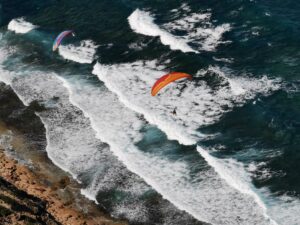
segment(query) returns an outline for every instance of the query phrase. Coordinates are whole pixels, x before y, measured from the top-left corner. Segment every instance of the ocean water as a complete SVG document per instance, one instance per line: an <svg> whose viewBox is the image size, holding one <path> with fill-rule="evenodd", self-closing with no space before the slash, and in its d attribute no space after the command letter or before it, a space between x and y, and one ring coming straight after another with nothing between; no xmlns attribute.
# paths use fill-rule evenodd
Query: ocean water
<svg viewBox="0 0 300 225"><path fill-rule="evenodd" d="M82 194L94 201L114 217L126 219L132 224L180 224L253 225L272 224L295 225L300 224L300 192L299 171L300 109L299 80L300 56L299 33L300 5L296 0L272 1L240 0L236 1L172 0L161 1L157 0L91 0L84 2L76 0L0 0L0 81L10 85L26 106L36 100L48 109L37 113L46 128L47 147L44 149L53 163L68 172L83 185ZM193 80L177 82L168 86L155 98L150 93L153 83L161 76L170 71L183 71L193 75ZM52 52L52 42L60 32L68 29L73 29L77 36L66 38L57 53ZM174 107L178 113L173 115Z"/></svg>

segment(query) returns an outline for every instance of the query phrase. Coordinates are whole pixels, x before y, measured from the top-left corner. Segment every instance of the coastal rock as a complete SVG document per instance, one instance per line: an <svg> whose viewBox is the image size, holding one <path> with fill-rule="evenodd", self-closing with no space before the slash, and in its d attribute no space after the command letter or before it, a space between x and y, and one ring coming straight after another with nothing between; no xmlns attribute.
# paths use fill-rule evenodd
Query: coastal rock
<svg viewBox="0 0 300 225"><path fill-rule="evenodd" d="M127 223L121 222L117 222L105 215L96 215L93 217L86 215L76 209L69 203L59 198L58 194L50 187L48 187L39 182L39 178L25 166L19 164L16 160L8 158L3 151L0 151L0 224L14 224L21 225L26 224L73 225L122 225ZM67 185L69 181L68 178L64 178L60 183L60 188Z"/></svg>

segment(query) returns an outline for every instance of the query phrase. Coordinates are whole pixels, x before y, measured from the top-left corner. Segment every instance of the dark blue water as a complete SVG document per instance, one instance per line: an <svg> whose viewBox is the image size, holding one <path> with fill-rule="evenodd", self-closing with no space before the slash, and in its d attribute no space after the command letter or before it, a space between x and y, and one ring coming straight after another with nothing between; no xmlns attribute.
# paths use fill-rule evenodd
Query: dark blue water
<svg viewBox="0 0 300 225"><path fill-rule="evenodd" d="M234 208L219 212L216 221L210 211L216 205L203 198L204 209L192 210L193 201L189 198L196 198L201 189L201 183L215 176L219 183L210 182L212 193L219 193L217 186L225 185L224 191L229 187L243 195L243 188L232 187L232 182L239 179L253 191L266 206L268 217L280 224L299 224L300 170L299 166L300 154L299 150L300 134L300 96L299 91L300 47L299 43L300 27L300 5L296 0L280 1L251 1L247 0L223 1L186 0L182 1L135 0L90 0L86 2L75 0L54 0L34 1L0 0L0 16L1 32L4 37L4 46L17 46L17 51L10 55L3 64L8 71L18 70L18 77L36 70L57 73L74 85L73 93L78 93L79 85L74 81L79 81L85 84L79 95L73 95L76 106L90 115L92 122L96 120L90 106L79 98L92 98L96 92L85 95L90 87L107 87L106 91L116 94L116 103L132 113L137 112L143 124L139 132L143 137L134 143L141 152L150 159L157 158L172 163L183 163L186 167L186 175L177 184L179 188L183 181L197 190L194 195L186 195L191 203L184 204L182 199L167 194L153 174L139 173L129 167L130 161L124 161L113 151L123 163L122 168L125 172L114 175L121 179L105 190L99 189L97 194L99 203L116 217L122 217L141 224L196 224L198 219L213 224L250 224L265 224L265 221L251 221L249 215L242 210ZM189 93L187 84L181 82L173 90L179 90L178 98L184 98L195 103L194 107L184 103L178 106L190 110L183 117L180 113L174 120L187 134L191 125L195 126L197 131L203 135L192 144L184 142L184 138L169 138L173 128L167 129L159 122L149 119L151 115L158 116L171 112L178 103L161 101L163 110L159 105L150 106L148 100L140 101L138 97L145 92L133 90L139 85L139 76L132 78L132 74L145 73L144 69L152 59L157 61L152 71L164 65L163 71L183 71L194 75L193 84L200 89L205 84L210 91L196 92L196 88ZM69 28L76 32L76 37L65 40L64 45L72 44L79 45L80 40L92 40L97 46L95 56L91 64L79 64L51 51L52 42L58 33ZM157 33L146 35L141 31L135 31L127 20L136 9L148 13L156 27L183 41L196 52L182 50L173 42L166 44ZM123 78L114 75L117 90L110 86L111 82L91 73L96 62L111 66L109 73L115 73L117 64L130 65L131 70L124 66L121 70L133 83L127 84ZM11 20L22 16L27 21L40 27L25 34L17 34L12 31L7 31L7 26ZM119 187L126 183L125 179L150 187L140 195L133 195ZM143 205L143 210L132 213L123 213L116 210L121 204ZM197 145L212 155L221 164L213 164L197 151ZM96 167L78 174L88 184ZM230 89L239 92L235 84L247 92L240 97L233 97L226 92ZM230 210L235 214L241 214L241 221L235 216L226 220ZM185 21L178 27L176 21L181 21L188 16L197 19ZM229 165L234 160L234 166L228 171L219 165ZM225 191L222 200L225 205L230 191ZM208 19L200 19L192 14L202 15L209 14ZM177 218L172 220L170 215L183 215L183 221ZM241 169L245 170L237 177L233 171ZM121 91L122 86L129 87L128 94ZM208 176L202 172L212 170L216 173ZM224 31L219 31L225 24L231 27ZM203 102L206 108L196 112ZM104 140L99 139L111 146L110 139ZM144 62L143 66L133 64L138 61ZM195 117L194 123L190 123L189 117ZM202 217L201 213L206 211L208 215ZM161 184L167 183L161 176ZM229 175L230 179L225 179L224 174ZM98 182L104 182L104 175ZM127 101L123 102L122 93ZM211 93L213 98L207 101ZM144 212L148 216L139 216ZM246 183L244 176L249 178ZM156 180L152 184L149 180ZM200 117L205 119L200 122Z"/></svg>

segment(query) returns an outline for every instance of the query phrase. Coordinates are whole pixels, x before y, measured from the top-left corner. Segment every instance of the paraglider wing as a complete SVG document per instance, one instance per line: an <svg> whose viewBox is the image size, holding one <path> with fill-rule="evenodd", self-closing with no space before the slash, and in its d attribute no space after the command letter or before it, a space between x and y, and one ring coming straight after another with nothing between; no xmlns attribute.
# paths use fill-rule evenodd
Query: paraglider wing
<svg viewBox="0 0 300 225"><path fill-rule="evenodd" d="M68 31L64 31L58 35L53 44L53 51L54 51L58 48L62 41L65 37L71 34L73 35L73 31L71 30L66 30Z"/></svg>
<svg viewBox="0 0 300 225"><path fill-rule="evenodd" d="M170 73L161 77L161 78L156 81L152 88L151 94L153 95L151 96L155 96L159 91L170 83L177 80L184 78L192 79L192 76L186 73L175 72L171 72L173 73Z"/></svg>

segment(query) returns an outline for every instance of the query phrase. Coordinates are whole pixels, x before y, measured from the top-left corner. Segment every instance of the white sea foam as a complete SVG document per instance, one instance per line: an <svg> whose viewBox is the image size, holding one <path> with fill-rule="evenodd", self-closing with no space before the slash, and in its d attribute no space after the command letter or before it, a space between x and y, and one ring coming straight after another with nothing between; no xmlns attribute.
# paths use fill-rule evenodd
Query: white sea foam
<svg viewBox="0 0 300 225"><path fill-rule="evenodd" d="M69 101L68 90L64 88L62 82L55 73L44 72L40 71L32 71L21 67L15 71L8 71L3 64L7 57L13 54L17 50L6 46L1 48L0 55L0 80L5 83L10 85L25 105L29 105L32 101L36 100L42 102L50 108L47 111L38 113L46 128L47 146L47 152L52 161L58 166L71 174L76 178L80 174L91 169L108 158L108 154L104 154L104 152L109 152L108 147L96 139L94 130L90 127L90 123L88 119L84 117L80 110L73 106ZM21 65L15 64L16 67ZM54 99L58 96L58 100Z"/></svg>
<svg viewBox="0 0 300 225"><path fill-rule="evenodd" d="M7 46L3 47L1 45L0 54L0 71L4 71L6 72L2 72L1 77L1 81L9 85L11 84L13 77L13 76L9 71L5 71L4 69L4 65L3 64L6 60L8 56L16 52L16 49L12 47ZM0 41L2 41L1 38ZM5 46L5 41L4 44Z"/></svg>
<svg viewBox="0 0 300 225"><path fill-rule="evenodd" d="M261 199L259 195L255 190L256 190L252 183L251 178L247 172L242 164L238 162L233 159L219 159L214 157L202 148L198 146L197 149L201 155L215 170L226 182L234 188L238 190L242 193L252 196L261 208L263 209L265 217L270 219L270 221L273 225L278 224L273 220L271 220L267 213L267 209L264 202Z"/></svg>
<svg viewBox="0 0 300 225"><path fill-rule="evenodd" d="M232 58L221 58L213 57L214 60L217 61L228 63L233 63L234 61L234 59Z"/></svg>
<svg viewBox="0 0 300 225"><path fill-rule="evenodd" d="M82 175L84 180L89 179L88 183L88 187L82 190L82 194L95 201L98 192L115 190L125 192L130 194L130 198L128 204L135 204L136 213L134 215L136 221L143 221L147 219L146 214L143 213L148 206L141 204L140 196L152 189L147 185L137 176L130 173L116 157L111 154L110 147L95 138L95 132L91 127L89 120L73 105L69 101L69 97L68 86L64 80L54 73L28 70L25 66L22 69L22 75L12 71L10 72L1 67L0 80L2 80L3 74L9 73L9 83L14 90L23 102L28 106L33 100L37 100L47 106L48 110L38 113L44 124L46 129L47 145L46 149L51 160L58 166L73 175L73 177L79 179ZM119 103L113 107L113 101L118 102L117 98L104 87L83 86L78 86L88 93L83 93L78 89L81 100L86 102L91 109L96 110L95 115L99 116L97 120L103 120L103 127L98 127L102 133L106 133L103 138L112 141L120 139L117 143L120 150L126 147L127 143L129 148L133 146L133 142L138 141L141 136L137 132L143 122L139 121L133 112L127 110L118 115ZM114 203L112 210L113 215L133 217L133 212L129 206L128 211L118 203ZM166 212L161 218L170 221L174 212L182 213L168 202L165 206L172 211ZM131 115L137 120L126 122L127 115ZM113 131L119 127L123 129L118 131L115 136ZM99 97L101 98L100 105L94 103ZM137 158L139 166L143 167L143 162ZM188 214L183 214L184 219ZM116 114L120 118L114 118ZM125 127L119 125L125 123ZM121 119L123 115L125 122ZM82 96L80 94L88 94Z"/></svg>
<svg viewBox="0 0 300 225"><path fill-rule="evenodd" d="M224 33L229 31L231 28L230 24L223 24L216 26L213 25L211 21L211 16L212 16L211 12L191 13L189 9L188 11L183 9L180 18L163 25L164 28L171 32L176 31L186 32L186 35L183 36L187 43L193 43L194 46L198 46L200 50L210 51L214 51L219 44L226 42L222 42L222 37Z"/></svg>
<svg viewBox="0 0 300 225"><path fill-rule="evenodd" d="M119 93L118 97L110 92L104 87L100 87L92 89L91 86L80 85L74 86L69 85L69 90L72 102L83 110L86 116L90 119L99 139L108 143L116 156L132 171L136 173L152 186L167 199L173 203L179 208L188 212L198 219L214 224L269 224L268 220L263 217L261 210L250 195L242 194L224 182L212 168L205 168L192 178L188 163L182 161L172 161L147 153L142 152L133 144L141 138L139 131L145 122L139 120L138 115L125 107L118 101ZM76 174L83 170L90 170L103 162L102 154L94 149L95 141L92 137L89 121L84 118L79 110L69 103L69 95L65 88L62 88L62 82L57 79L57 74L31 72L22 76L15 76L9 82L16 92L26 104L35 99L42 101L54 110L39 114L46 126L48 145L47 150L59 166ZM233 79L241 88L235 94L232 90L233 85L228 81L224 91L228 90L229 96L240 96L241 90L246 90L243 94L243 98L234 98L236 102L243 102L245 98L250 98L254 95L251 91L261 89L255 82L251 84L250 92L247 84ZM143 65L138 63L134 65L129 64L130 70L135 73L134 80ZM123 65L118 65L111 68L106 66L105 69L112 73L113 78L116 79L116 73ZM147 63L147 69L153 73L155 64ZM112 82L109 87L114 86L118 87L119 83L125 78L119 77L123 79ZM148 78L141 74L142 80L152 82L154 78ZM92 186L97 189L103 183L95 181ZM274 84L268 80L261 85ZM54 96L59 96L59 101L52 100ZM124 208L120 207L120 214L124 213ZM145 92L150 95L148 85ZM269 91L271 87L265 87L265 92ZM129 92L135 92L129 85ZM0 80L5 72L1 71ZM128 67L124 75L128 76ZM160 113L166 113L162 108ZM200 72L198 76L204 76ZM174 119L168 123L174 123ZM116 71L111 69L117 67ZM94 72L98 72L96 67ZM123 85L127 86L126 81Z"/></svg>
<svg viewBox="0 0 300 225"><path fill-rule="evenodd" d="M171 84L164 89L158 96L152 97L150 93L152 86L156 80L166 72L160 71L156 69L155 61L150 62L139 62L128 64L122 64L111 66L102 65L98 63L95 65L93 73L99 77L111 91L115 92L123 103L130 108L144 115L149 122L156 125L168 135L169 139L174 139L186 145L195 144L203 135L197 131L198 127L210 124L217 121L225 112L253 97L258 93L266 93L279 87L273 82L265 77L258 79L254 79L238 77L234 77L228 78L219 68L209 68L208 71L200 71L194 81L187 81ZM221 80L219 87L215 89L200 78L206 76L211 76L211 73L217 80ZM176 115L171 113L176 108Z"/></svg>
<svg viewBox="0 0 300 225"><path fill-rule="evenodd" d="M169 45L172 50L180 50L183 52L197 52L197 51L193 49L187 44L185 40L175 36L171 34L154 23L154 19L150 14L150 13L137 9L129 16L128 20L131 27L135 32L145 35L150 36L159 36L161 40L162 44Z"/></svg>
<svg viewBox="0 0 300 225"><path fill-rule="evenodd" d="M244 103L247 99L251 99L258 93L266 94L270 91L278 89L278 85L265 77L259 80L247 78L235 77L227 78L225 74L216 68L210 68L208 72L215 74L220 82L219 89L214 90L206 83L202 80L201 82L189 83L190 88L180 85L179 90L171 86L159 96L155 97L151 97L149 88L162 73L153 69L155 66L155 62L139 62L131 64L125 64L110 66L104 66L99 63L95 65L93 73L97 75L106 85L109 89L116 93L121 101L128 107L144 115L149 122L155 124L165 132L170 139L174 139L186 144L195 144L201 134L197 134L196 129L200 126L215 122L225 111L221 108L226 105L228 110L236 105ZM238 180L232 184L232 187L253 198L261 206L265 216L267 218L265 206L258 196L249 188L243 180ZM230 183L234 178L228 173L224 173L216 167L216 163L217 159L212 160L208 160L209 164L218 172L223 179ZM198 78L207 75L207 71L200 71L197 75ZM170 113L173 108L177 108L176 116ZM206 112L206 108L210 108L210 112ZM208 159L207 155L201 154L207 158Z"/></svg>
<svg viewBox="0 0 300 225"><path fill-rule="evenodd" d="M12 143L13 139L13 132L10 130L9 130L5 132L0 135L0 146L6 151L12 151L13 149Z"/></svg>
<svg viewBox="0 0 300 225"><path fill-rule="evenodd" d="M138 9L133 12L128 19L130 25L133 30L138 33L150 36L159 36L163 44L169 45L171 49L176 50L180 50L183 52L198 52L198 50L213 51L223 41L221 41L223 34L231 29L230 24L222 24L218 26L214 26L210 21L211 13L206 12L200 13L190 13L185 6L183 9L182 16L174 21L161 25L161 27L154 23L154 19L149 12L143 11ZM173 35L174 31L186 32L186 35L181 36L177 36ZM175 10L174 13L179 14ZM196 48L190 46L196 46Z"/></svg>
<svg viewBox="0 0 300 225"><path fill-rule="evenodd" d="M77 175L95 166L101 157L95 143L95 136L93 135L93 131L89 126L89 121L73 106L68 101L68 93L62 86L61 82L57 79L55 74L48 74L31 72L31 75L28 75L21 78L15 78L11 84L16 93L20 96L23 102L27 105L34 100L39 100L53 109L38 113L44 124L46 129L47 145L47 150L49 158L57 165L72 174L76 179ZM59 97L58 101L52 99ZM91 159L90 155L94 155Z"/></svg>
<svg viewBox="0 0 300 225"><path fill-rule="evenodd" d="M91 180L88 184L87 188L81 190L81 193L97 203L96 196L99 191L102 191L114 189L122 191L118 180L126 175L128 176L123 182L123 188L131 189L127 186L131 185L135 187L130 194L139 196L143 192L149 191L150 187L142 182L139 178L128 174L128 170L112 155L108 146L95 137L95 132L92 128L88 119L84 117L81 111L69 102L68 90L63 85L63 83L55 73L46 73L34 71L30 71L30 74L19 76L12 72L8 72L12 78L10 84L24 104L29 105L32 101L37 100L48 107L47 111L39 112L38 115L41 119L46 129L47 146L46 149L49 158L59 167L68 172L76 179L81 179L78 176L84 175L84 180L89 175ZM118 215L118 210L122 207L117 204L113 210L114 215ZM1 70L0 81L3 74L9 71ZM137 196L133 200L137 201ZM125 210L122 210L123 215Z"/></svg>
<svg viewBox="0 0 300 225"><path fill-rule="evenodd" d="M263 217L261 210L250 196L240 193L226 184L211 168L205 168L200 172L191 177L190 172L189 165L185 162L167 160L160 156L153 154L142 152L133 143L141 139L139 131L143 125L143 121L139 120L139 116L135 113L124 106L118 101L117 96L108 91L105 87L94 87L83 83L77 84L74 82L66 81L65 86L69 89L72 103L83 110L86 116L91 120L92 126L97 132L97 137L103 141L109 144L111 149L126 166L132 171L137 174L166 198L180 209L188 212L201 221L205 221L214 224L269 224L268 220ZM119 207L119 214L123 213L124 207ZM101 182L96 182L96 184L101 186ZM202 160L199 156L199 164Z"/></svg>
<svg viewBox="0 0 300 225"><path fill-rule="evenodd" d="M98 47L93 41L89 40L85 40L80 42L80 46L76 46L72 44L66 45L60 45L59 48L59 54L66 59L74 61L80 63L85 63L89 64L92 63L95 57L97 47Z"/></svg>
<svg viewBox="0 0 300 225"><path fill-rule="evenodd" d="M278 193L273 193L267 188L265 187L258 190L259 194L264 198L267 203L268 214L275 220L280 224L294 224L292 225L300 224L300 217L295 215L300 215L300 203L299 198L286 195L288 194L280 194L277 196ZM251 176L261 180L267 180L275 176L275 177L284 176L283 172L276 172L272 171L267 167L267 163L263 162L257 163L251 162L247 167L248 176ZM282 152L280 151L274 153L272 149L268 154L268 158L279 157Z"/></svg>
<svg viewBox="0 0 300 225"><path fill-rule="evenodd" d="M32 24L28 22L26 22L24 18L18 18L11 20L9 24L8 25L8 29L17 33L21 33L22 34L27 33L32 30L38 27L38 26Z"/></svg>
<svg viewBox="0 0 300 225"><path fill-rule="evenodd" d="M138 177L128 174L128 170L118 161L109 155L108 145L104 146L101 142L94 138L94 133L88 121L77 108L70 104L67 89L62 86L63 82L59 79L55 73L48 73L29 71L27 72L23 70L24 75L20 76L12 72L14 76L11 80L11 85L20 98L28 105L31 101L36 100L43 102L50 108L46 111L38 114L45 125L47 138L47 151L50 158L54 163L64 170L69 172L76 178L81 174L96 170L88 187L81 192L92 200L96 201L96 194L100 191L105 191L114 189L122 191L129 192L134 201L127 204L135 204L135 210L142 212L133 214L132 208L127 210L119 204L113 205L113 215L120 216L125 216L132 219L134 215L136 221L145 221L147 218L145 211L147 207L138 201L140 195L150 190L149 186L144 184ZM122 150L127 147L134 149L133 142L138 141L140 136L138 131L143 123L143 122L137 119L136 114L123 107L126 111L120 113L118 99L105 88L86 86L78 86L88 93L88 95L81 95L80 89L76 89L80 97L80 100L85 102L93 111L98 116L97 121L104 120L98 128L103 136L100 140L116 141L113 147ZM136 158L135 166L143 167L146 163L142 162L148 158ZM169 217L170 212L166 212L162 219L171 220ZM136 120L127 120L130 115ZM133 159L136 151L130 153ZM179 212L174 206L172 211ZM98 97L102 101L97 102ZM112 133L118 129L118 133ZM124 181L120 184L122 177ZM162 162L162 164L167 164L167 162ZM60 98L55 100L56 96ZM171 205L167 206L171 209Z"/></svg>
<svg viewBox="0 0 300 225"><path fill-rule="evenodd" d="M215 50L217 46L221 43L228 43L231 41L224 42L220 41L222 37L223 34L231 29L230 25L228 24L223 24L221 25L216 27L206 28L197 28L195 32L190 34L189 36L194 42L197 37L203 37L204 39L203 43L202 44L202 49L206 50L207 51L211 51Z"/></svg>
<svg viewBox="0 0 300 225"><path fill-rule="evenodd" d="M212 156L206 151L199 147L197 149L204 158L220 175L229 184L243 193L253 196L257 203L261 206L264 211L265 216L271 218L270 220L272 224L291 224L295 225L300 223L300 218L294 215L299 215L300 211L300 202L298 198L290 197L292 196L282 195L274 198L274 193L271 193L267 188L263 188L259 189L255 188L251 181L251 177L254 172L260 167L266 164L262 162L258 164L251 163L248 165L247 172L243 164L238 162L233 159L219 159ZM259 171L263 174L259 178L264 179L270 176L272 176L268 170ZM265 203L260 199L264 199Z"/></svg>
<svg viewBox="0 0 300 225"><path fill-rule="evenodd" d="M283 195L274 199L272 195L269 190L265 190L265 195L269 195L268 196L273 199L270 202L269 209L268 211L271 216L278 221L279 224L296 225L300 224L300 216L299 218L300 210L300 202L299 198L285 195Z"/></svg>

